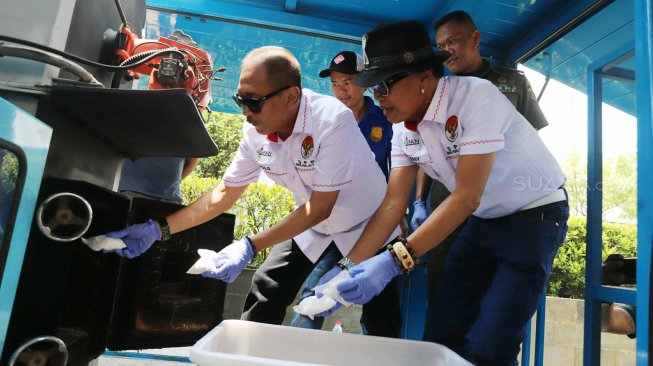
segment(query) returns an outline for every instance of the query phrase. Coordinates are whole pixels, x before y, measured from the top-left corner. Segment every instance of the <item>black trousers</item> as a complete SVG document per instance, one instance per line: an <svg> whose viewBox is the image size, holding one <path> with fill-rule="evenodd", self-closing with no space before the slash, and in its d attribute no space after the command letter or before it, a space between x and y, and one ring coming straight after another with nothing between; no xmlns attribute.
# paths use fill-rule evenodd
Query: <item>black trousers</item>
<svg viewBox="0 0 653 366"><path fill-rule="evenodd" d="M315 266L302 252L295 242L291 240L274 246L269 256L254 274L251 286L245 301L243 313L241 319L251 321L273 324L281 324L285 316L286 308L292 303L305 280ZM398 279L394 278L382 292L363 306L362 321L368 334L395 338L399 337L402 322L399 302ZM335 245L332 241L331 245Z"/></svg>

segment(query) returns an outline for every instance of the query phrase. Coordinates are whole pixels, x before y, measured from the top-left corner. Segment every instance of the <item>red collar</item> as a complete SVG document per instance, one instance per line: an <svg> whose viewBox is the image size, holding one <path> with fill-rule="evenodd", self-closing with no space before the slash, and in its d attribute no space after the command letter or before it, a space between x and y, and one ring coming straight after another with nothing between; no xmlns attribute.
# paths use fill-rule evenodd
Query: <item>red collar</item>
<svg viewBox="0 0 653 366"><path fill-rule="evenodd" d="M416 132L417 130L417 126L419 122L411 121L405 121L404 124L407 129Z"/></svg>
<svg viewBox="0 0 653 366"><path fill-rule="evenodd" d="M267 135L268 140L276 143L277 141L278 143L279 138L277 133L275 133Z"/></svg>
<svg viewBox="0 0 653 366"><path fill-rule="evenodd" d="M275 132L275 133L267 135L268 140L273 142L278 143L280 139L282 142L287 140L287 138L285 139L279 137L278 133ZM291 135L287 136L290 137L290 136Z"/></svg>

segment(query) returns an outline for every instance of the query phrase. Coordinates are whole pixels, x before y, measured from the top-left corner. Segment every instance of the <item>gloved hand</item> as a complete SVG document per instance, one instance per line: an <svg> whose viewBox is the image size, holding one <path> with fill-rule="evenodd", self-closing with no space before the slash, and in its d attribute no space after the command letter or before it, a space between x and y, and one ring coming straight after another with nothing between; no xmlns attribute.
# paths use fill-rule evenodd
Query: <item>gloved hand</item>
<svg viewBox="0 0 653 366"><path fill-rule="evenodd" d="M335 266L320 278L316 286L319 286L324 284L331 280L343 270L340 266L336 265ZM318 297L320 297L319 294Z"/></svg>
<svg viewBox="0 0 653 366"><path fill-rule="evenodd" d="M426 219L428 215L427 213L425 201L421 200L416 200L413 204L414 209L410 224L412 231L415 231Z"/></svg>
<svg viewBox="0 0 653 366"><path fill-rule="evenodd" d="M352 278L344 281L338 284L337 289L344 300L361 305L366 303L375 296L379 294L392 279L401 273L400 267L396 264L392 255L388 250L384 252L366 260L350 269L349 273Z"/></svg>
<svg viewBox="0 0 653 366"><path fill-rule="evenodd" d="M317 286L323 285L332 279L337 275L344 269L336 265L324 275L319 279ZM315 316L323 317L327 317L333 314L337 310L341 307L341 303L337 302L332 308L321 313L315 314ZM324 295L319 292L314 293L318 299Z"/></svg>
<svg viewBox="0 0 653 366"><path fill-rule="evenodd" d="M227 283L232 283L243 270L249 261L254 257L255 253L254 247L249 238L245 237L243 239L236 241L222 249L213 260L216 268L215 270L203 272L201 276L221 280Z"/></svg>
<svg viewBox="0 0 653 366"><path fill-rule="evenodd" d="M106 237L123 240L126 246L125 248L103 252L107 253L113 252L122 257L135 258L148 250L153 243L161 238L161 234L157 224L155 221L150 219L146 223L131 225L122 230L106 234Z"/></svg>

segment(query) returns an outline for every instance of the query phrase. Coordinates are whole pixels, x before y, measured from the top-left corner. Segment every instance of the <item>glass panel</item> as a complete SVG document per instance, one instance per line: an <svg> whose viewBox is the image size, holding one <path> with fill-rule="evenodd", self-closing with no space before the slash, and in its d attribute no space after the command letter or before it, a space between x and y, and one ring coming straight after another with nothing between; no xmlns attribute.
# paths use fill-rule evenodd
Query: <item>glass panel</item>
<svg viewBox="0 0 653 366"><path fill-rule="evenodd" d="M5 233L8 229L9 217L13 201L13 196L18 178L19 169L18 168L19 161L15 154L8 150L0 148L0 250L4 246L5 238Z"/></svg>

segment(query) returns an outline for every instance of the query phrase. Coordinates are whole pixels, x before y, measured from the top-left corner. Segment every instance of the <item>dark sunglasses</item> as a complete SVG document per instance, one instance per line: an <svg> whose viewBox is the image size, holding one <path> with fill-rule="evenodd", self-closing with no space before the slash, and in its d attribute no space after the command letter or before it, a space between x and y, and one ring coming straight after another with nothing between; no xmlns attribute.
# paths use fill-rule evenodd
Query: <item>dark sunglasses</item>
<svg viewBox="0 0 653 366"><path fill-rule="evenodd" d="M285 90L291 87L290 85L278 89L262 97L258 98L245 98L239 95L238 93L232 96L235 102L240 108L244 108L246 105L252 113L257 113L261 112L263 102L271 98Z"/></svg>
<svg viewBox="0 0 653 366"><path fill-rule="evenodd" d="M372 94L378 93L382 96L389 96L391 86L395 83L411 74L407 72L402 72L397 74L393 75L373 86L368 87L368 91Z"/></svg>

